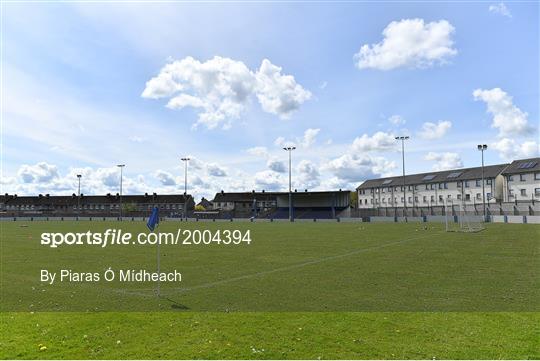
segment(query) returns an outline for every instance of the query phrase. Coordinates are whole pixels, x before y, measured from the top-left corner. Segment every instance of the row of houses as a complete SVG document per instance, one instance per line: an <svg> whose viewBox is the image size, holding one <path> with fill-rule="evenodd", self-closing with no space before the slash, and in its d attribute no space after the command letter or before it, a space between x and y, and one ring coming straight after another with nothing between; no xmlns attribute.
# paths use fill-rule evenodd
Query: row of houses
<svg viewBox="0 0 540 361"><path fill-rule="evenodd" d="M0 211L3 217L32 216L80 216L113 217L122 215L127 216L146 216L153 207L159 207L163 215L171 216L182 216L193 211L195 204L192 195L159 195L155 193L151 194L147 193L143 195L123 195L121 198L119 194L96 195L88 196L81 194L80 198L75 194L68 196L52 196L48 194L35 196L21 196L6 194L0 196Z"/></svg>
<svg viewBox="0 0 540 361"><path fill-rule="evenodd" d="M475 209L485 204L488 209L507 203L524 203L533 205L540 200L540 158L532 158L513 161L508 164L503 164L480 167L416 174L367 180L357 188L359 209L375 209L388 208L404 210L408 209L442 207L450 205L457 205L461 207Z"/></svg>

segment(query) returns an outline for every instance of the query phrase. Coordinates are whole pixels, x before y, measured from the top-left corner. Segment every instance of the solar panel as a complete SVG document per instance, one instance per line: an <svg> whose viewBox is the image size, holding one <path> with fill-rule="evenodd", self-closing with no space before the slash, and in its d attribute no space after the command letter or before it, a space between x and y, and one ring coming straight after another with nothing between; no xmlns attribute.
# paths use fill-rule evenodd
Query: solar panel
<svg viewBox="0 0 540 361"><path fill-rule="evenodd" d="M455 178L459 177L462 173L463 172L452 172L454 173L450 173L447 177L448 178Z"/></svg>
<svg viewBox="0 0 540 361"><path fill-rule="evenodd" d="M386 185L384 184L389 184L394 180L386 180L381 184Z"/></svg>
<svg viewBox="0 0 540 361"><path fill-rule="evenodd" d="M518 169L528 169L532 168L536 166L537 162L523 162L525 163L521 163L518 165Z"/></svg>
<svg viewBox="0 0 540 361"><path fill-rule="evenodd" d="M435 178L435 175L427 175L423 177L423 180L431 180Z"/></svg>

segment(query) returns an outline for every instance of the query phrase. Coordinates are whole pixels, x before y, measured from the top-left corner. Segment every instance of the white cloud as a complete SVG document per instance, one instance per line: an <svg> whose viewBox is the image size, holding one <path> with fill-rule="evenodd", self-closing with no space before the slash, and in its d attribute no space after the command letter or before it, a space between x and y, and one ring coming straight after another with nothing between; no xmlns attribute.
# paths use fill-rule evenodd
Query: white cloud
<svg viewBox="0 0 540 361"><path fill-rule="evenodd" d="M398 115L393 115L388 119L390 123L397 126L399 125L403 125L407 122L406 121L402 116Z"/></svg>
<svg viewBox="0 0 540 361"><path fill-rule="evenodd" d="M156 178L159 180L162 185L167 186L172 186L176 185L176 181L171 173L162 170L158 170L155 174Z"/></svg>
<svg viewBox="0 0 540 361"><path fill-rule="evenodd" d="M256 146L258 147L253 147L246 150L246 151L248 154L260 157L268 157L269 155L268 149L266 147L260 146Z"/></svg>
<svg viewBox="0 0 540 361"><path fill-rule="evenodd" d="M279 147L289 146L287 145L289 145L285 139L286 138L279 136L281 137L276 138L274 142L274 146L275 145Z"/></svg>
<svg viewBox="0 0 540 361"><path fill-rule="evenodd" d="M218 177L223 177L227 176L227 174L226 170L222 167L215 163L208 163L206 166L207 174L211 176Z"/></svg>
<svg viewBox="0 0 540 361"><path fill-rule="evenodd" d="M438 121L436 124L431 122L426 122L422 125L422 129L419 133L419 136L424 139L431 140L442 138L450 129L452 127L452 123L449 121Z"/></svg>
<svg viewBox="0 0 540 361"><path fill-rule="evenodd" d="M359 182L371 178L375 178L381 175L381 174L390 173L396 166L395 162L389 161L382 157L374 157L364 154L360 155L347 153L340 157L332 160L325 165L324 169L329 171L334 174L338 178L347 182Z"/></svg>
<svg viewBox="0 0 540 361"><path fill-rule="evenodd" d="M201 124L211 129L221 126L225 129L231 127L231 120L239 118L249 102L252 96L256 96L264 111L277 115L281 118L287 118L305 102L311 97L311 93L298 84L292 75L283 75L280 67L273 65L269 60L264 59L259 69L255 72L251 71L243 62L216 56L205 62L201 62L193 58L189 57L166 64L160 71L158 75L147 82L141 97L152 99L169 98L167 106L172 109L181 109L187 107L198 109L198 119L194 126Z"/></svg>
<svg viewBox="0 0 540 361"><path fill-rule="evenodd" d="M256 75L257 85L256 89L257 97L264 111L277 115L282 118L289 118L292 113L298 109L303 103L311 98L311 93L295 82L294 76L281 74L282 68L274 65L268 60L264 59Z"/></svg>
<svg viewBox="0 0 540 361"><path fill-rule="evenodd" d="M60 174L56 165L52 165L45 162L41 162L34 165L24 165L20 166L18 172L19 181L6 178L5 181L11 181L4 189L8 192L29 195L35 195L39 193L62 194L71 194L77 192L78 184L77 174L81 174L81 192L85 194L98 194L115 193L119 192L120 178L120 174L117 167L100 168L70 168L65 175ZM124 175L123 180L123 189L125 194L142 193L148 190L143 176L139 175L134 178Z"/></svg>
<svg viewBox="0 0 540 361"><path fill-rule="evenodd" d="M320 185L320 174L315 164L308 160L302 160L297 164L296 170L298 174L295 178L295 182L299 188L304 189L312 189Z"/></svg>
<svg viewBox="0 0 540 361"><path fill-rule="evenodd" d="M511 18L512 16L510 11L503 2L499 2L501 3L490 5L488 9L490 12L498 14L506 17Z"/></svg>
<svg viewBox="0 0 540 361"><path fill-rule="evenodd" d="M423 19L405 19L400 21L392 21L383 31L383 39L380 43L369 45L365 43L354 56L357 68L362 69L370 68L381 70L389 70L400 67L421 68L446 63L449 59L457 54L452 37L455 29L447 20L425 23Z"/></svg>
<svg viewBox="0 0 540 361"><path fill-rule="evenodd" d="M284 180L279 173L269 170L258 172L254 175L253 179L257 189L269 191L276 191L284 189Z"/></svg>
<svg viewBox="0 0 540 361"><path fill-rule="evenodd" d="M305 148L309 148L310 146L314 144L316 136L320 131L320 129L316 129L308 128L304 133L303 137L299 142L300 145Z"/></svg>
<svg viewBox="0 0 540 361"><path fill-rule="evenodd" d="M530 140L521 142L516 142L516 140L507 138L504 138L491 144L492 147L499 152L500 157L506 161L512 161L516 159L534 157L540 155L540 148L539 144L535 141Z"/></svg>
<svg viewBox="0 0 540 361"><path fill-rule="evenodd" d="M510 135L525 135L530 133L533 129L528 124L528 114L524 112L514 105L512 97L501 89L499 88L494 88L490 90L476 89L473 93L474 99L484 101L487 106L487 112L493 114L492 127L499 130L499 136L504 137Z"/></svg>
<svg viewBox="0 0 540 361"><path fill-rule="evenodd" d="M449 170L459 168L463 168L463 163L459 154L455 153L448 152L442 153L429 152L424 159L429 161L433 161L437 162L433 165L432 169L436 171Z"/></svg>
<svg viewBox="0 0 540 361"><path fill-rule="evenodd" d="M55 165L51 165L45 162L40 162L34 165L22 165L18 171L18 175L24 183L45 183L50 181L59 177L58 170Z"/></svg>
<svg viewBox="0 0 540 361"><path fill-rule="evenodd" d="M319 134L320 130L319 128L315 129L309 128L304 131L303 137L295 137L295 141L287 140L283 137L279 137L275 139L274 144L279 147L284 147L293 146L297 145L306 149L310 147L315 143L317 135Z"/></svg>
<svg viewBox="0 0 540 361"><path fill-rule="evenodd" d="M284 162L276 159L269 159L267 163L267 167L271 170L278 173L283 173L287 172L287 168Z"/></svg>
<svg viewBox="0 0 540 361"><path fill-rule="evenodd" d="M378 131L371 137L364 133L361 137L357 137L352 144L352 148L354 152L384 151L394 149L396 145L395 137L391 134Z"/></svg>

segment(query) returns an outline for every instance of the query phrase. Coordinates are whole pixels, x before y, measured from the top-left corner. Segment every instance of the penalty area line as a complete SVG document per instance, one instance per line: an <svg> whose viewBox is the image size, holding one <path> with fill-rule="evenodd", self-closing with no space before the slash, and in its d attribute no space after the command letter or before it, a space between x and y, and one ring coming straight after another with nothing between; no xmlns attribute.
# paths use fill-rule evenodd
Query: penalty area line
<svg viewBox="0 0 540 361"><path fill-rule="evenodd" d="M358 254L416 240L431 237L435 234L433 233L423 236L410 238L375 246L364 248L354 251L342 254L320 258L296 264L259 272L244 275L230 278L218 281L210 282L190 287L181 287L169 289L167 293L162 292L162 296L168 296L182 294L195 290L209 288L248 279L263 276L270 274L292 270L312 265L352 256ZM130 295L150 297L155 297L155 288L145 288L147 289L121 290L114 290L117 292ZM152 291L151 295L148 291Z"/></svg>

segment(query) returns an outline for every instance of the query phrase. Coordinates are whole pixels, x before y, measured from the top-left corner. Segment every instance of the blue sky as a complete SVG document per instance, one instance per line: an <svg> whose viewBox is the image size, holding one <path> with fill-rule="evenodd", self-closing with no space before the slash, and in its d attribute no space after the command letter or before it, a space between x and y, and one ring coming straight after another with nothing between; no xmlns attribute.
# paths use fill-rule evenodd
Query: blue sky
<svg viewBox="0 0 540 361"><path fill-rule="evenodd" d="M285 190L287 180L285 143L298 145L293 154L294 187L301 189L352 189L369 177L401 174L400 149L392 140L395 135L411 135L406 145L407 173L478 165L480 157L475 144L488 143L487 165L538 155L539 83L539 4L535 3L414 3L253 3L249 4L137 3L4 3L2 20L3 160L2 192L68 194L76 191L76 174L83 173L83 193L118 192L118 171L114 164L125 163L125 184L128 193L148 192L171 193L183 191L183 169L179 157L190 155L189 189L199 197L221 190Z"/></svg>

